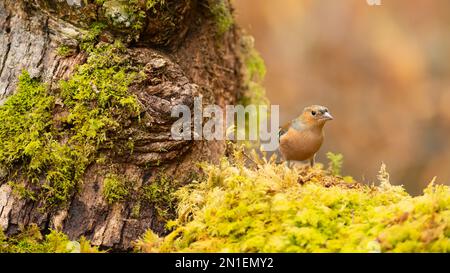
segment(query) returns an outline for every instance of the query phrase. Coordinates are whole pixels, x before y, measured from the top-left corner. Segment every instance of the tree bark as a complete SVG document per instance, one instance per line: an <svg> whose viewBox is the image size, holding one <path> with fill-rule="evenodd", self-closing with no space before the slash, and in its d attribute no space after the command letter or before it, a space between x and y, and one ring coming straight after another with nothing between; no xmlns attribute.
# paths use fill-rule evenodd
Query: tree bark
<svg viewBox="0 0 450 273"><path fill-rule="evenodd" d="M180 185L189 183L196 172L195 161L216 161L225 153L225 143L221 141L175 141L170 138L170 128L174 120L170 115L172 106L182 103L193 107L193 98L202 94L204 103L214 103L222 106L235 103L237 96L243 89L240 55L240 41L238 29L234 26L223 35L217 35L215 18L211 13L206 0L166 0L164 8L158 10L158 17L153 10L148 11L142 30L130 39L131 29L109 22L106 34L100 38L107 42L120 37L127 41L127 54L135 65L143 67L146 79L138 84L132 85L129 91L135 94L142 106L144 127L130 124L124 139L131 137L136 141L133 153L127 156L114 156L108 164L93 163L89 166L85 173L80 186L67 206L49 211L41 211L38 201L22 199L15 194L5 180L0 179L0 227L8 236L17 233L20 227L35 223L43 230L56 229L63 231L73 240L85 235L95 245L124 251L132 246L132 242L148 229L164 234L165 220L157 217L154 205L143 203L137 216L131 212L139 201L132 198L124 202L109 205L102 196L103 180L108 169L112 166L121 173L138 182L137 188L152 183L161 172L168 175ZM25 68L33 78L39 78L51 88L55 87L60 79L68 79L78 64L86 62L86 53L78 50L70 56L64 57L57 54L59 45L69 45L76 48L92 22L107 20L107 8L92 1L72 0L0 0L0 104L15 91L18 77ZM165 16L171 16L171 24L161 20Z"/></svg>

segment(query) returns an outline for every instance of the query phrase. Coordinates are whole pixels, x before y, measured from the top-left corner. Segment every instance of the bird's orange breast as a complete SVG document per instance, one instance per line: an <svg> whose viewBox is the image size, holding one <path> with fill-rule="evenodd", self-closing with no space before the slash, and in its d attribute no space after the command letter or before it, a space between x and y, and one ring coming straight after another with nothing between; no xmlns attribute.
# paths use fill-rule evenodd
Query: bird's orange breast
<svg viewBox="0 0 450 273"><path fill-rule="evenodd" d="M322 131L316 132L310 130L302 131L298 131L292 128L290 128L287 133L280 137L280 151L283 157L287 160L301 161L306 160L314 156L314 155L320 148L323 142L323 135Z"/></svg>

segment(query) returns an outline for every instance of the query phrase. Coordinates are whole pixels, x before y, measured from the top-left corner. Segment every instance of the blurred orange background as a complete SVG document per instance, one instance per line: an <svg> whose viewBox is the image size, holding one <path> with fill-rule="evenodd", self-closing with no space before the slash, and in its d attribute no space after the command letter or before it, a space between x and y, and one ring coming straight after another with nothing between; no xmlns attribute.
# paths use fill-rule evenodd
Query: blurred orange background
<svg viewBox="0 0 450 273"><path fill-rule="evenodd" d="M369 6L366 0L331 1L327 0L286 0L280 1L258 0L234 0L235 14L239 25L255 38L255 45L266 62L267 74L264 84L271 104L280 104L281 124L297 116L305 106L312 104L327 105L336 119L325 126L326 138L317 160L326 163L325 153L329 151L342 153L344 157L344 173L367 183L372 183L382 162L386 162L393 184L403 184L410 193L419 194L435 175L438 183L450 184L450 69L450 0L425 1L398 0L394 1L382 0L382 6Z"/></svg>

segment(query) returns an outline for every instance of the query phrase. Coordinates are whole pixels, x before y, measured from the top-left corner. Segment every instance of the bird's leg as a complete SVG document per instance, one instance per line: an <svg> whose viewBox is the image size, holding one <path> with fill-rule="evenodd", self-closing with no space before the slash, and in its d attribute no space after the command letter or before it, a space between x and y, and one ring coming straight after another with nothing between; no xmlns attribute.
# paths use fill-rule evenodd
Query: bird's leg
<svg viewBox="0 0 450 273"><path fill-rule="evenodd" d="M291 165L291 161L290 160L286 160L286 165L289 169Z"/></svg>
<svg viewBox="0 0 450 273"><path fill-rule="evenodd" d="M310 159L310 164L311 168L313 168L315 163L315 153Z"/></svg>

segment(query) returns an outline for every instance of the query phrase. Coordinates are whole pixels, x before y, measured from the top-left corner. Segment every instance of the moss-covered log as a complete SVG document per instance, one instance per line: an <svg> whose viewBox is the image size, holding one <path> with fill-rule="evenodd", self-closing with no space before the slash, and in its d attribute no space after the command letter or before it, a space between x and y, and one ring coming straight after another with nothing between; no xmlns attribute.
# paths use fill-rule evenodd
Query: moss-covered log
<svg viewBox="0 0 450 273"><path fill-rule="evenodd" d="M167 215L174 207L168 193L183 184L190 183L198 169L192 162L205 160L216 161L226 151L224 142L176 141L170 139L170 128L174 120L170 115L172 105L181 104L193 106L193 98L202 94L204 103L232 104L245 89L240 57L242 45L237 28L233 24L229 2L220 0L66 0L5 0L0 3L0 114L5 118L0 130L0 227L6 235L13 236L23 227L34 223L42 230L55 229L68 235L71 240L86 236L94 245L116 249L129 249L130 243L148 229L163 233Z"/></svg>

